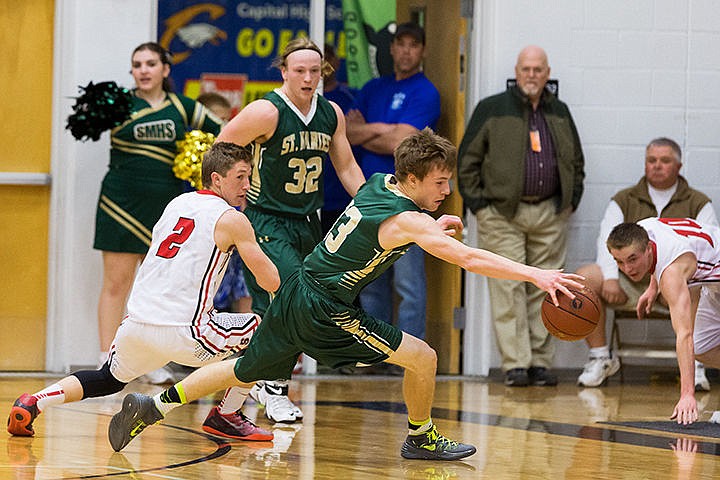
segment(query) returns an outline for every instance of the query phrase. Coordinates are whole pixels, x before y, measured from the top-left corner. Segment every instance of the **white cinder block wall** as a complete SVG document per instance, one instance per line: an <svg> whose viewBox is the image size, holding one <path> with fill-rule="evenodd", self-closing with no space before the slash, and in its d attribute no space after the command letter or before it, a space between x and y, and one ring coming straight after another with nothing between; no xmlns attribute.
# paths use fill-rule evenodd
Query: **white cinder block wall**
<svg viewBox="0 0 720 480"><path fill-rule="evenodd" d="M683 174L695 188L702 190L720 206L720 98L714 87L720 83L720 10L712 0L568 0L541 1L520 0L476 1L473 26L476 41L472 55L477 60L470 70L476 90L469 93L471 109L480 98L503 90L506 78L514 76L513 68L519 51L528 44L539 44L548 52L552 78L559 79L560 98L570 106L582 140L586 162L585 194L571 224L568 263L568 271L594 260L599 223L609 199L614 192L635 183L643 173L644 146L654 137L667 136L677 141L683 149ZM499 356L494 346L493 336L483 290L478 293L478 279L469 277L466 304L470 325L465 344L465 373L486 374L488 367L499 367ZM555 362L556 367L580 368L586 359L584 342L559 342ZM478 355L476 347L488 343L492 344L492 355ZM469 242L474 240L474 232L469 232Z"/></svg>
<svg viewBox="0 0 720 480"><path fill-rule="evenodd" d="M529 43L539 44L548 51L553 77L560 80L560 97L571 106L584 145L587 169L586 193L572 223L568 268L572 269L594 258L597 227L608 198L618 189L634 183L642 172L643 147L653 137L663 135L676 139L685 151L683 174L695 185L720 203L720 174L719 149L720 99L714 87L720 84L720 10L713 0L523 0L474 0L475 10L471 71L470 110L480 98L500 91L512 73L518 51ZM99 186L107 164L107 137L97 144L73 142L63 126L79 84L113 79L126 86L132 82L128 74L130 52L137 44L155 37L157 3L140 0L95 0L91 2L69 0L57 3L56 16L53 147L53 179L47 368L56 371L66 370L72 365L88 365L96 362L96 305L101 275L100 255L91 249L95 204ZM478 278L469 277L466 303L468 310L464 364L466 373L482 374L498 364L486 301L475 286ZM556 361L557 367L580 367L585 359L585 347L578 342L559 345ZM472 228L468 228L468 241L473 242Z"/></svg>
<svg viewBox="0 0 720 480"><path fill-rule="evenodd" d="M133 86L133 79L129 72L132 50L141 43L155 39L157 19L156 4L145 0L65 0L56 2L55 22L53 97L52 181L48 289L48 327L46 367L49 371L69 371L74 365L96 365L98 360L97 307L102 275L101 253L93 249L95 211L101 183L109 162L109 134L105 133L98 142L78 142L65 130L66 120L79 93L78 86L86 86L89 82L114 81L123 86Z"/></svg>

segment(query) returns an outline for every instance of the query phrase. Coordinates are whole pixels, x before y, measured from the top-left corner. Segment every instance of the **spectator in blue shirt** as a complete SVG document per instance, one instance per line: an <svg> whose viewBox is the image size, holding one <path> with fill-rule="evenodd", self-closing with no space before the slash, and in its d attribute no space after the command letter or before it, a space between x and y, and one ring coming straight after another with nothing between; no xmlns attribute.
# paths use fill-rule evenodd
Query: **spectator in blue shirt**
<svg viewBox="0 0 720 480"><path fill-rule="evenodd" d="M394 67L394 74L373 79L366 83L358 94L354 108L347 113L347 134L351 144L359 147L358 161L366 178L375 173L394 173L394 163L393 152L403 139L427 127L435 128L440 115L440 96L438 91L422 71L422 62L425 50L425 32L419 25L409 22L397 25L390 49ZM420 339L425 339L426 309L426 285L424 252L418 247L413 245L405 255L380 277L366 287L360 295L362 307L370 314L389 323L393 323L393 288L400 297L397 319L398 328Z"/></svg>

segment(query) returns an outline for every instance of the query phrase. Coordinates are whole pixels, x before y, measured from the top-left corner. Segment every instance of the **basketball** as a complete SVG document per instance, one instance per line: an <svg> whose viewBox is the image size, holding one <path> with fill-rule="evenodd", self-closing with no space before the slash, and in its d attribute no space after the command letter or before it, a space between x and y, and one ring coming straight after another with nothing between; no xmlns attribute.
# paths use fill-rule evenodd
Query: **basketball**
<svg viewBox="0 0 720 480"><path fill-rule="evenodd" d="M558 291L557 296L559 306L555 306L550 295L546 295L541 308L541 317L546 328L552 335L562 340L569 341L584 339L594 330L599 320L600 312L600 304L599 300L593 291L586 287L581 290L569 289L576 297L572 299Z"/></svg>

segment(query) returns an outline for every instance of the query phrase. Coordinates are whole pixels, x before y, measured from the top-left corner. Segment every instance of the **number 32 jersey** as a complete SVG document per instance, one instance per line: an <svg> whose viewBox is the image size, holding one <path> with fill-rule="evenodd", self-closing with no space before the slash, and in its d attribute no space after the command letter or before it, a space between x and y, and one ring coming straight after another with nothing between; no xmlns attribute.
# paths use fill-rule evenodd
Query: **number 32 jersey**
<svg viewBox="0 0 720 480"><path fill-rule="evenodd" d="M638 222L648 233L650 240L655 244L655 269L654 274L659 281L664 270L683 253L691 252L696 258L698 268L688 281L688 285L715 283L720 282L720 228L713 226L699 224L696 220L687 218L648 218Z"/></svg>
<svg viewBox="0 0 720 480"><path fill-rule="evenodd" d="M153 229L150 248L137 273L127 306L129 316L135 321L147 324L177 326L198 324L213 312L213 298L227 266L229 252L222 252L215 243L214 234L216 224L221 216L232 208L224 199L207 190L181 194L169 203Z"/></svg>
<svg viewBox="0 0 720 480"><path fill-rule="evenodd" d="M322 207L323 199L322 167L324 158L328 155L332 137L337 127L337 115L331 104L324 97L314 94L309 114L305 117L297 108L279 89L265 95L264 99L271 102L278 110L278 124L271 138L263 143L252 143L255 169L254 167L250 189L247 194L248 202L267 211L302 216L310 215Z"/></svg>

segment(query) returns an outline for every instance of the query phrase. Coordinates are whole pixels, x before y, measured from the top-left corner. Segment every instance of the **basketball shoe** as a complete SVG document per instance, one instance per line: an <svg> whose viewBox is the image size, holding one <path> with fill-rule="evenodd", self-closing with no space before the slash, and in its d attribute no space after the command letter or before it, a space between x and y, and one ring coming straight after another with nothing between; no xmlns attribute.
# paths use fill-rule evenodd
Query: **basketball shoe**
<svg viewBox="0 0 720 480"><path fill-rule="evenodd" d="M202 428L206 432L223 437L251 441L271 441L274 437L273 433L262 429L258 427L239 410L229 415L224 415L220 413L218 407L213 407L204 422Z"/></svg>
<svg viewBox="0 0 720 480"><path fill-rule="evenodd" d="M265 407L265 416L273 422L290 423L303 420L303 412L288 398L288 386L274 382L260 381L253 386L248 395L260 405Z"/></svg>
<svg viewBox="0 0 720 480"><path fill-rule="evenodd" d="M39 415L40 411L36 405L37 399L31 395L24 393L13 404L7 423L7 431L11 434L17 436L32 436L35 434L32 424L35 418Z"/></svg>
<svg viewBox="0 0 720 480"><path fill-rule="evenodd" d="M577 386L591 387L595 387L599 386L608 378L616 373L620 367L620 361L616 356L610 357L591 357L584 367L583 371L577 381Z"/></svg>
<svg viewBox="0 0 720 480"><path fill-rule="evenodd" d="M124 398L121 411L114 415L109 423L108 434L109 440L113 449L117 452L121 450L137 436L148 426L158 422L164 418L162 414L157 408L152 397L137 393L131 393Z"/></svg>
<svg viewBox="0 0 720 480"><path fill-rule="evenodd" d="M420 434L414 435L408 435L401 449L401 456L408 459L443 460L458 460L472 455L477 451L474 446L453 441L439 434L434 424L431 429Z"/></svg>
<svg viewBox="0 0 720 480"><path fill-rule="evenodd" d="M138 378L138 381L145 383L156 385L160 385L171 384L175 383L175 379L173 370L167 365L153 371L147 373Z"/></svg>

